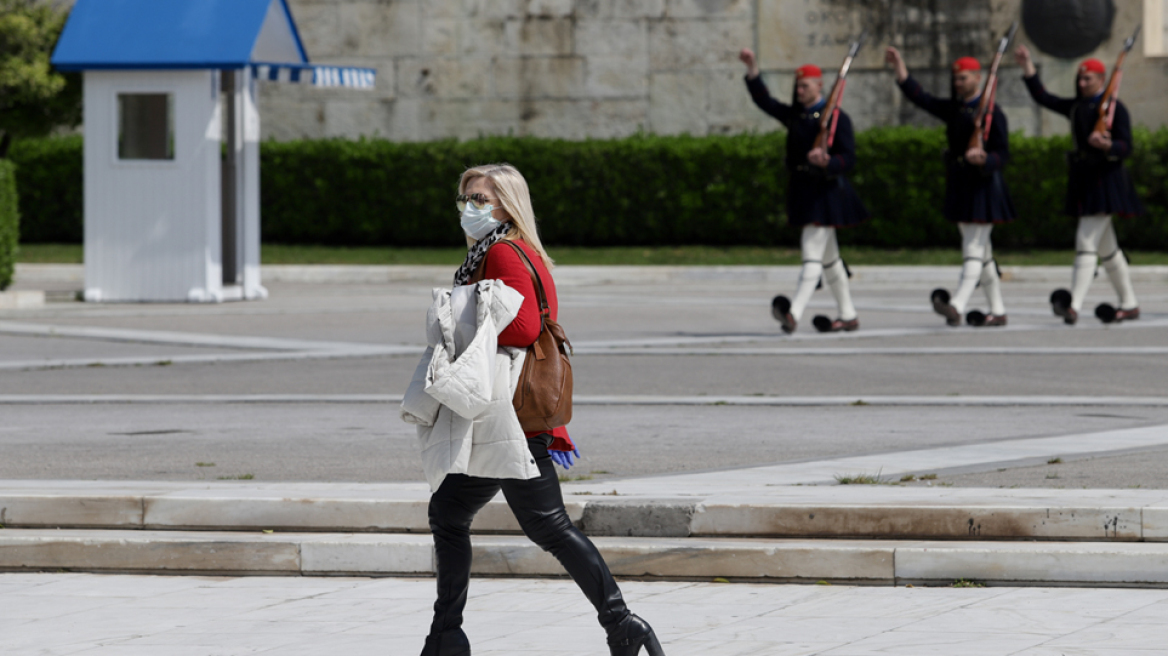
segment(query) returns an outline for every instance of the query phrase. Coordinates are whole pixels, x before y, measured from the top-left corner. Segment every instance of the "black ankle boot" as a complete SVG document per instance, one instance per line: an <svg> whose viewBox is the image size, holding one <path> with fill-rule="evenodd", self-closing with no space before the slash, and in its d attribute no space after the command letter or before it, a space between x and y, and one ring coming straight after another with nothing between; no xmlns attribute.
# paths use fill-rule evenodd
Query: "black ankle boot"
<svg viewBox="0 0 1168 656"><path fill-rule="evenodd" d="M608 640L611 656L638 656L641 652L641 647L645 646L645 651L648 656L664 656L664 652L652 628L642 619L635 615L631 614L609 633Z"/></svg>
<svg viewBox="0 0 1168 656"><path fill-rule="evenodd" d="M471 656L471 651L469 640L461 628L427 636L421 656Z"/></svg>

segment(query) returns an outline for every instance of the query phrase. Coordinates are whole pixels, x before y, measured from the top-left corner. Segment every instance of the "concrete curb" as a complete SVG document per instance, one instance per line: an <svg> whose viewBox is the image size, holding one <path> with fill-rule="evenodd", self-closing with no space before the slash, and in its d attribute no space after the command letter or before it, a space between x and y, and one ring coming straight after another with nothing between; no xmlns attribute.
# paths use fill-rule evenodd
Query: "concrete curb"
<svg viewBox="0 0 1168 656"><path fill-rule="evenodd" d="M835 540L664 539L603 537L593 539L613 572L619 576L693 580L720 578L777 582L825 580L857 584L934 583L965 579L1011 584L1130 585L1162 585L1168 582L1168 544L935 542ZM432 575L435 568L430 536L403 535L31 530L0 530L0 571L72 570L77 571L244 575ZM473 540L473 574L491 576L564 576L560 563L524 537L476 536Z"/></svg>
<svg viewBox="0 0 1168 656"><path fill-rule="evenodd" d="M655 538L742 537L986 540L1053 540L1127 542L1168 542L1168 490L989 490L829 486L793 487L756 495L621 497L573 495L571 485L565 487L568 515L587 535ZM0 524L8 528L57 528L198 531L256 531L264 529L322 532L428 533L428 491L424 485L260 485L241 487L141 483L131 487L40 484L37 490L10 482L0 485ZM478 533L518 534L520 530L506 504L499 500L490 503L476 518L473 528Z"/></svg>
<svg viewBox="0 0 1168 656"><path fill-rule="evenodd" d="M0 310L25 309L29 309L42 308L45 304L45 292L37 290L26 290L22 291L14 290L0 292Z"/></svg>
<svg viewBox="0 0 1168 656"><path fill-rule="evenodd" d="M610 284L666 284L702 282L753 283L786 282L797 278L799 266L582 266L566 265L555 268L555 276L558 286ZM448 284L454 267L429 265L264 265L261 278L267 283L338 284L371 284L401 282L414 282L439 285ZM854 283L933 283L952 275L957 266L856 266L852 268ZM25 284L66 283L84 284L84 265L17 263L15 278ZM1002 268L1003 280L1022 283L1070 283L1070 262L1065 266L1014 266ZM1131 266L1132 280L1137 283L1168 282L1168 266Z"/></svg>

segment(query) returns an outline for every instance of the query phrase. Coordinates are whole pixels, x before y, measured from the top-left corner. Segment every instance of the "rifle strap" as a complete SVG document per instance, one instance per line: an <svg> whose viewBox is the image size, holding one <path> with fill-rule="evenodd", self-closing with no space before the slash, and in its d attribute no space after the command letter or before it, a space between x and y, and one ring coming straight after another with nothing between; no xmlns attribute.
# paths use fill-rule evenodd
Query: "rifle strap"
<svg viewBox="0 0 1168 656"><path fill-rule="evenodd" d="M989 101L987 107L987 114L984 121L985 125L984 126L983 141L988 142L993 119L993 115L996 101L997 81L996 77L993 81L992 87L989 91Z"/></svg>
<svg viewBox="0 0 1168 656"><path fill-rule="evenodd" d="M1111 130L1118 100L1118 92L1123 73L1122 69L1115 71L1115 92L1108 100L1106 127L1109 132Z"/></svg>
<svg viewBox="0 0 1168 656"><path fill-rule="evenodd" d="M838 119L846 85L846 78L839 80L840 87L835 106L833 107L829 131L827 136L825 150L829 150L832 147L838 123Z"/></svg>

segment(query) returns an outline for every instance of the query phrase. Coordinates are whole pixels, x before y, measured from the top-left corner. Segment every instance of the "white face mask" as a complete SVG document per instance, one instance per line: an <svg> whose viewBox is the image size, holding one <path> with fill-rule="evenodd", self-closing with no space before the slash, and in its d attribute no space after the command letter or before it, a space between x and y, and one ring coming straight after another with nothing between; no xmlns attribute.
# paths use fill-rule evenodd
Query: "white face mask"
<svg viewBox="0 0 1168 656"><path fill-rule="evenodd" d="M494 207L487 203L482 209L475 207L474 203L467 203L461 214L461 225L465 233L473 239L479 240L498 228L503 223L491 217Z"/></svg>

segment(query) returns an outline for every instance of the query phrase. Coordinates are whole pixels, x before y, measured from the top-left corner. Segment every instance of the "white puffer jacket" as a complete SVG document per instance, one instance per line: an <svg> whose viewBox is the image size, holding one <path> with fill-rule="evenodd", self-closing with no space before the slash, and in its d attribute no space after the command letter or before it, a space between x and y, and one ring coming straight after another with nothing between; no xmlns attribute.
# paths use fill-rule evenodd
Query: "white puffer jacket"
<svg viewBox="0 0 1168 656"><path fill-rule="evenodd" d="M540 472L528 449L525 435L511 403L525 357L524 349L497 346L498 334L513 321L523 303L523 295L497 280L483 280L477 284L433 291L434 300L426 315L428 347L418 365L401 406L401 419L417 426L423 469L432 490L436 490L449 472L489 478L535 479Z"/></svg>

